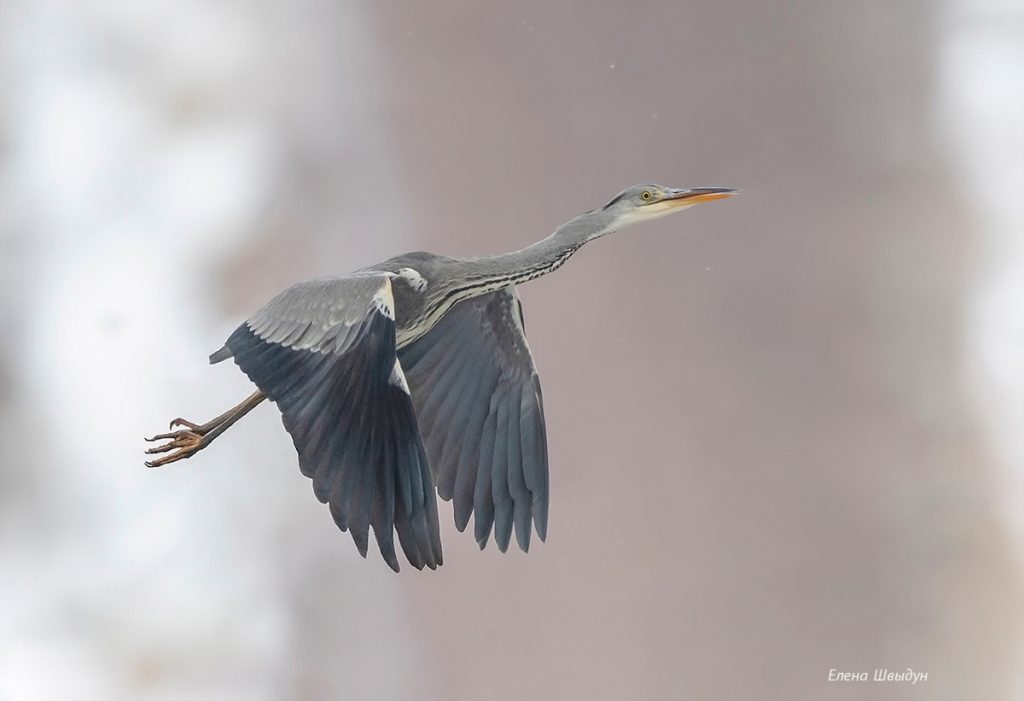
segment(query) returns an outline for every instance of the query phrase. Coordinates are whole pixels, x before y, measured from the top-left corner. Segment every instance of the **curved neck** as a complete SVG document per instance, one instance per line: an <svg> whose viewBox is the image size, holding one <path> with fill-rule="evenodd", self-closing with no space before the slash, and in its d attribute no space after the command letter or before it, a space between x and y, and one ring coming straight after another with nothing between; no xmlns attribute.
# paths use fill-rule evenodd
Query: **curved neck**
<svg viewBox="0 0 1024 701"><path fill-rule="evenodd" d="M618 217L605 210L595 210L578 216L557 228L550 236L519 251L490 256L446 260L445 273L442 284L427 286L424 302L419 312L409 324L399 345L406 345L431 329L452 306L464 300L484 295L507 286L522 283L556 270L577 250L587 242L613 232L619 224Z"/></svg>
<svg viewBox="0 0 1024 701"><path fill-rule="evenodd" d="M520 250L498 255L461 259L454 287L472 292L468 296L477 296L511 284L517 284L540 277L557 269L584 244L614 231L617 218L606 210L598 209L580 215L559 226L549 237Z"/></svg>

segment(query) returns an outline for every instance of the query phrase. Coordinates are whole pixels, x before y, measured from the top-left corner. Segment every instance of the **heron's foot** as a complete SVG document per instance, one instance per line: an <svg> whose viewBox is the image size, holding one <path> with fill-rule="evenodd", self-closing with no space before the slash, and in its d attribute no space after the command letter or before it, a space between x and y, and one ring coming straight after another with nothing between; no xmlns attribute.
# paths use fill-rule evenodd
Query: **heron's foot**
<svg viewBox="0 0 1024 701"><path fill-rule="evenodd" d="M175 430L144 439L148 442L167 441L163 444L146 450L146 454L170 453L145 463L147 467L157 467L190 457L204 448L209 444L210 440L206 435L215 427L214 423L199 425L181 418L177 418L170 422L170 428L173 429L178 426L185 426L185 430Z"/></svg>
<svg viewBox="0 0 1024 701"><path fill-rule="evenodd" d="M170 422L170 431L144 440L149 442L168 441L163 444L146 450L147 454L169 453L168 454L145 463L147 467L157 467L190 457L207 446L266 398L262 392L257 391L238 404L219 416L203 424L197 424L179 417Z"/></svg>

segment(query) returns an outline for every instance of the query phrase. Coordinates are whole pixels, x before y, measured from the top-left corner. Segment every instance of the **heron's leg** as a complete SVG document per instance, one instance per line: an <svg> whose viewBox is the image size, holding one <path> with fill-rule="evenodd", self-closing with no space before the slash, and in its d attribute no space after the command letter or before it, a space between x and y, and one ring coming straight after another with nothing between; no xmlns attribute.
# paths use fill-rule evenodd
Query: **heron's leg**
<svg viewBox="0 0 1024 701"><path fill-rule="evenodd" d="M181 418L176 418L170 422L170 429L183 425L187 429L160 434L144 440L151 442L164 440L169 442L146 450L147 455L172 451L167 455L145 463L147 467L157 467L190 457L204 448L246 414L267 398L262 392L257 391L242 402L219 416L203 424L197 424Z"/></svg>

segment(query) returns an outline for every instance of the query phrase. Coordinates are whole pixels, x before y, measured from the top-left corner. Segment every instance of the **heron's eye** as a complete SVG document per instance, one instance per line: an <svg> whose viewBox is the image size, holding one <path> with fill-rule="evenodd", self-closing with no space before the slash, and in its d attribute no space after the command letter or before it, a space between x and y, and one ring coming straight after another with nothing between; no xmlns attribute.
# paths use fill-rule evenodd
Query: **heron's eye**
<svg viewBox="0 0 1024 701"><path fill-rule="evenodd" d="M651 192L649 191L643 191L640 196L643 201L647 202L651 200L653 196Z"/></svg>

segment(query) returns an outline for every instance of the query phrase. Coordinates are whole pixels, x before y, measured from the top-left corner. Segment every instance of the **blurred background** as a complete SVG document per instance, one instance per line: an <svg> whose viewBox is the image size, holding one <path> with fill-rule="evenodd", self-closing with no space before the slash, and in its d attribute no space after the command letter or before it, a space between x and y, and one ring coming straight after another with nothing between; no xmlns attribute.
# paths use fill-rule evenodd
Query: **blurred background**
<svg viewBox="0 0 1024 701"><path fill-rule="evenodd" d="M45 3L5 0L0 14L0 699L839 699L1016 700L1024 698L1021 557L1024 553L1024 196L1024 6L1012 0L821 2L447 3ZM205 362L239 321L290 282L367 265L408 249L471 256L520 248L636 181L682 186L736 185L743 195L593 243L560 272L521 289L531 345L544 383L553 474L549 542L504 555L454 531L450 504L441 504L446 565L438 571L391 573L375 552L365 562L312 495L274 406L263 405L202 456L152 472L143 467L143 440L176 416L205 421L251 391L235 367ZM924 683L828 683L828 671L926 671Z"/></svg>

